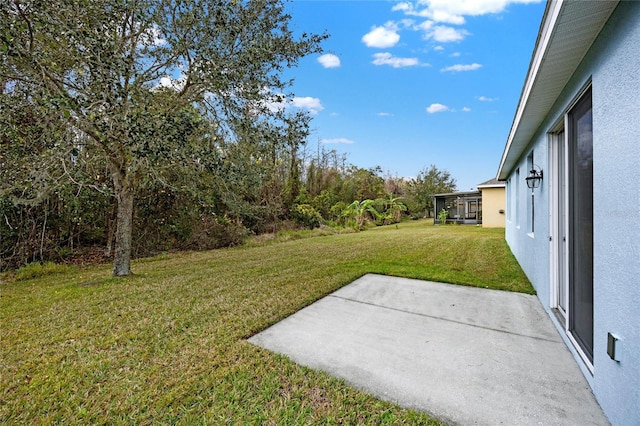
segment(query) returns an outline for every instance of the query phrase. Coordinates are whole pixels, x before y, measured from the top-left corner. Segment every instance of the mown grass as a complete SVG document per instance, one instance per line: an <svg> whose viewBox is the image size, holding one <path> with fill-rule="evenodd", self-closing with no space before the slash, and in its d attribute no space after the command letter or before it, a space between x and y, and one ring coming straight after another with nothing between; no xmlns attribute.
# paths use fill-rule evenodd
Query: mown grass
<svg viewBox="0 0 640 426"><path fill-rule="evenodd" d="M111 278L109 265L73 269L24 281L13 280L0 284L0 423L46 424L50 423L141 424L439 424L428 416L379 400L321 372L313 371L247 343L245 339L362 275L371 272L531 293L532 289L503 240L503 231L461 226L434 226L426 222L414 222L353 233L261 244L207 252L180 253L139 260L132 265L136 275L123 279Z"/></svg>

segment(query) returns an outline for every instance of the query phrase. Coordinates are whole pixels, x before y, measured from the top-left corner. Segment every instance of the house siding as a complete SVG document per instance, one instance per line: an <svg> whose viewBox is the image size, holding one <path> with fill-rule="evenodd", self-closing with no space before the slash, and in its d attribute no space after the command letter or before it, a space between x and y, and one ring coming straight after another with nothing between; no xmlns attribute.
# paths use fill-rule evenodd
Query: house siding
<svg viewBox="0 0 640 426"><path fill-rule="evenodd" d="M637 172L640 162L640 55L640 2L620 2L550 111L543 123L507 179L509 187L507 205L511 210L506 226L506 240L535 288L541 302L550 315L580 366L605 414L614 425L640 425L640 179ZM535 189L535 234L527 232L527 213L531 190L526 187L527 157L533 149L535 163L546 172L550 169L548 158L549 146L548 134L589 81L592 86L593 115L594 291L594 338L593 373L588 369L556 320L550 308L550 234L549 190L547 174L541 188ZM612 361L607 354L607 336L609 332L618 335L622 354L620 362ZM518 167L521 174L517 182L514 178Z"/></svg>
<svg viewBox="0 0 640 426"><path fill-rule="evenodd" d="M487 188L481 188L482 196L482 226L490 228L505 228L505 216L504 212L505 206L505 187L489 187ZM501 209L503 213L499 213Z"/></svg>
<svg viewBox="0 0 640 426"><path fill-rule="evenodd" d="M640 162L640 73L640 2L622 2L601 34L596 47L597 51L607 54L594 55L593 67L594 175L594 378L594 391L601 405L613 424L640 425L640 179L637 172ZM610 360L606 351L608 331L620 337L622 357L620 363Z"/></svg>
<svg viewBox="0 0 640 426"><path fill-rule="evenodd" d="M533 190L535 198L535 232L529 232L527 217L532 190L527 187L525 179L528 174L527 166L527 156L533 151L536 165L544 170L547 170L547 138L545 133L534 142L524 153L516 167L521 172L512 174L510 181L512 199L508 200L508 204L513 210L505 230L506 239L519 263L536 290L538 297L549 304L549 234L548 187L543 183L540 187Z"/></svg>

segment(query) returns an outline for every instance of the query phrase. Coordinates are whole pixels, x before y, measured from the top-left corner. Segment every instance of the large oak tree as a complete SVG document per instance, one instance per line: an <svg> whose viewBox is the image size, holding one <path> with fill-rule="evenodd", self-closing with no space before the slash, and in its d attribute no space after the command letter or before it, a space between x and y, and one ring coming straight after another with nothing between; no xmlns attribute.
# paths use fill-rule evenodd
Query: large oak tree
<svg viewBox="0 0 640 426"><path fill-rule="evenodd" d="M7 0L0 7L0 124L3 128L0 161L4 170L0 190L8 191L14 181L25 185L19 196L37 198L46 187L69 176L68 169L81 160L90 165L88 175L99 175L100 164L109 176L111 189L117 201L117 224L113 275L129 275L135 190L145 180L162 179L164 169L172 167L201 167L208 155L215 154L215 141L220 138L227 142L238 138L237 124L251 117L256 121L271 113L290 83L283 78L283 71L304 56L321 50L320 44L326 35L303 34L297 37L289 27L291 19L280 0L66 0L61 1ZM31 129L25 132L25 121Z"/></svg>

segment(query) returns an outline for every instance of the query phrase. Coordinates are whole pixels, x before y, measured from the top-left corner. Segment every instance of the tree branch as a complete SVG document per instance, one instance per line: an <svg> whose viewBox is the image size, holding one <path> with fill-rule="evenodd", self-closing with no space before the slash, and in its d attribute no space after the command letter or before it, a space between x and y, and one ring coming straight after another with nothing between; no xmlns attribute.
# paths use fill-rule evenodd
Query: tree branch
<svg viewBox="0 0 640 426"><path fill-rule="evenodd" d="M33 51L34 39L33 31L32 26L30 21L24 13L25 12L21 9L20 4L17 0L14 0L14 5L20 16L27 25L27 27L29 34L29 51L31 52Z"/></svg>

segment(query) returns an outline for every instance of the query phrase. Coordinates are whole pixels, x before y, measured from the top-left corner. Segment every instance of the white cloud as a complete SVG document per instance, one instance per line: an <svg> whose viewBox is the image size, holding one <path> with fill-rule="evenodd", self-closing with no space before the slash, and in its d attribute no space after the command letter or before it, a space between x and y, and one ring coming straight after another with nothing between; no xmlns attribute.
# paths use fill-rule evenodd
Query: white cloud
<svg viewBox="0 0 640 426"><path fill-rule="evenodd" d="M292 105L298 108L307 109L310 113L315 115L320 111L324 109L321 103L319 98L307 97L294 97L292 101Z"/></svg>
<svg viewBox="0 0 640 426"><path fill-rule="evenodd" d="M437 46L432 50L439 51L443 51L446 49L442 46Z"/></svg>
<svg viewBox="0 0 640 426"><path fill-rule="evenodd" d="M439 10L435 10L431 9L427 16L437 22L452 24L457 25L461 25L465 24L465 18L461 15L451 14L445 11Z"/></svg>
<svg viewBox="0 0 640 426"><path fill-rule="evenodd" d="M451 14L441 9L434 9L429 7L421 8L421 4L423 4L427 1L419 0L416 4L409 2L401 2L392 7L392 11L400 11L410 16L416 16L424 18L428 18L438 22L460 25L465 23L464 17L460 15Z"/></svg>
<svg viewBox="0 0 640 426"><path fill-rule="evenodd" d="M421 30L425 32L426 32L430 31L433 27L434 24L433 21L427 20L421 23L414 26L414 29L417 30Z"/></svg>
<svg viewBox="0 0 640 426"><path fill-rule="evenodd" d="M355 143L355 142L349 139L343 138L335 138L333 139L323 139L322 138L321 143L326 144L351 144Z"/></svg>
<svg viewBox="0 0 640 426"><path fill-rule="evenodd" d="M461 41L470 33L463 29L457 29L450 26L442 25L435 25L434 20L426 20L412 27L412 30L421 31L424 33L423 37L427 40L433 40L440 43L447 43Z"/></svg>
<svg viewBox="0 0 640 426"><path fill-rule="evenodd" d="M393 114L386 112L380 112L376 114L379 116L384 117L394 116L393 115Z"/></svg>
<svg viewBox="0 0 640 426"><path fill-rule="evenodd" d="M492 102L498 100L498 98L491 98L483 96L479 96L477 99L480 101L485 102Z"/></svg>
<svg viewBox="0 0 640 426"><path fill-rule="evenodd" d="M439 103L434 103L425 109L430 114L436 113L449 111L451 109L447 106Z"/></svg>
<svg viewBox="0 0 640 426"><path fill-rule="evenodd" d="M419 0L415 2L402 2L395 5L392 9L394 11L400 11L410 16L418 16L431 19L436 22L458 25L463 25L465 22L465 16L476 16L502 13L510 4L525 3L536 3L543 0Z"/></svg>
<svg viewBox="0 0 640 426"><path fill-rule="evenodd" d="M413 9L413 4L409 2L402 2L398 3L392 7L392 11L402 11L407 13L412 11Z"/></svg>
<svg viewBox="0 0 640 426"><path fill-rule="evenodd" d="M461 42L469 33L463 28L454 28L448 25L461 26L466 24L466 17L502 13L512 4L538 3L544 0L415 0L413 1L402 1L397 3L392 7L392 11L400 12L407 16L423 18L423 22L412 27L415 31L423 31L425 40L433 40L439 43Z"/></svg>
<svg viewBox="0 0 640 426"><path fill-rule="evenodd" d="M482 67L482 65L477 63L472 63L474 64L457 64L452 66L446 67L441 69L441 72L454 72L471 71L476 70Z"/></svg>
<svg viewBox="0 0 640 426"><path fill-rule="evenodd" d="M266 89L264 94L266 98L262 105L264 106L272 112L280 112L284 111L288 108L293 107L307 110L314 115L323 110L324 108L319 98L309 97L295 97L292 99L288 99L284 94L276 93L275 94L271 93Z"/></svg>
<svg viewBox="0 0 640 426"><path fill-rule="evenodd" d="M186 76L182 75L178 78L174 78L167 76L161 77L156 86L157 87L170 88L179 91L183 89L186 82Z"/></svg>
<svg viewBox="0 0 640 426"><path fill-rule="evenodd" d="M453 57L460 57L461 55L461 53L459 52L454 52L448 56Z"/></svg>
<svg viewBox="0 0 640 426"><path fill-rule="evenodd" d="M337 56L333 54L324 54L317 59L320 64L325 68L335 68L340 67L341 63L340 58Z"/></svg>
<svg viewBox="0 0 640 426"><path fill-rule="evenodd" d="M391 53L385 52L380 53L373 54L374 60L371 62L375 65L389 65L395 68L407 67L412 66L416 66L420 64L419 60L416 58L412 58L394 57Z"/></svg>
<svg viewBox="0 0 640 426"><path fill-rule="evenodd" d="M465 107L462 108L462 111L465 112L470 112L471 110L471 108L465 106Z"/></svg>
<svg viewBox="0 0 640 426"><path fill-rule="evenodd" d="M362 40L368 47L381 48L386 48L395 46L400 41L400 36L397 32L397 27L393 22L389 22L383 26L377 27L373 27L371 31L363 36Z"/></svg>
<svg viewBox="0 0 640 426"><path fill-rule="evenodd" d="M415 25L415 21L412 19L404 19L400 21L402 24L404 28L410 28L414 26Z"/></svg>
<svg viewBox="0 0 640 426"><path fill-rule="evenodd" d="M494 14L503 12L510 4L517 4L538 3L543 0L421 0L418 2L427 4L429 10L441 12L442 14L469 16L478 16L488 14Z"/></svg>
<svg viewBox="0 0 640 426"><path fill-rule="evenodd" d="M464 30L458 30L452 27L439 25L435 26L425 34L425 38L434 40L438 42L443 43L454 42L463 40L466 35L468 35L468 32Z"/></svg>

